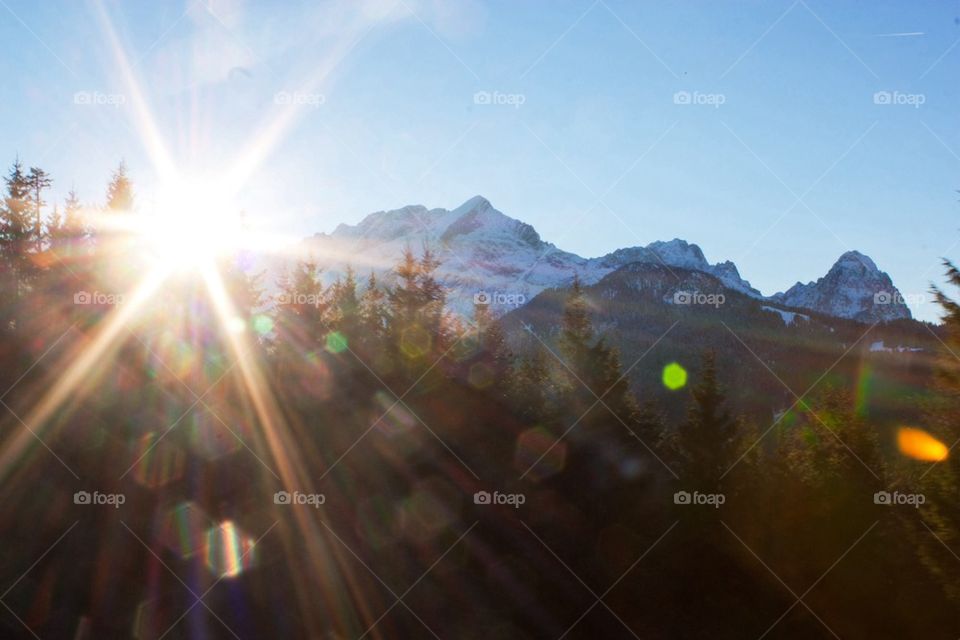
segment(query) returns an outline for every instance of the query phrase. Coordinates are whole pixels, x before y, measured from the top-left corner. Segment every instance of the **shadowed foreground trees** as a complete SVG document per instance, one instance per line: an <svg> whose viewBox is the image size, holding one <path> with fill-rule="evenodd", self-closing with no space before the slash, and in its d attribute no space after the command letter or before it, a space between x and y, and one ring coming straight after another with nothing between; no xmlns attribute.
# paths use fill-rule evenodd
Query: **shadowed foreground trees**
<svg viewBox="0 0 960 640"><path fill-rule="evenodd" d="M960 566L943 545L958 549L954 459L923 477L919 463L905 464L881 442L846 388L823 389L768 424L742 418L723 387L737 372L719 367L712 353L688 363L688 386L675 390L633 388L608 332L599 331L577 281L551 331L509 335L488 307L479 306L472 321L451 315L432 252L405 250L389 275L346 273L332 282L309 261L296 264L272 287L243 254L223 260L218 269L233 315L225 320L195 273L173 277L117 335L59 407L34 424L38 404L92 347L124 306L73 303L76 292L114 292L104 284L141 279L115 234L87 219L74 195L55 216L18 164L9 175L0 220L2 389L22 379L3 400L24 422L5 414L0 440L4 493L0 569L12 590L3 599L39 637L131 637L203 637L404 637L603 638L882 637L932 637L960 629L951 601ZM930 498L921 510L875 506L873 492L907 484L906 477ZM136 206L127 169L119 168L100 212L123 216ZM938 435L952 443L957 390L948 373ZM80 490L125 495L123 507L87 508L70 500ZM325 495L317 507L274 502L280 490ZM523 505L475 503L475 492L523 495ZM3 637L33 637L16 618L0 616ZM664 397L688 404L685 418L665 418ZM675 500L680 491L724 497L705 505ZM229 549L255 548L254 556L229 555L231 575L216 572ZM960 313L944 299L950 327L960 326ZM47 206L47 224L38 226L32 215Z"/></svg>

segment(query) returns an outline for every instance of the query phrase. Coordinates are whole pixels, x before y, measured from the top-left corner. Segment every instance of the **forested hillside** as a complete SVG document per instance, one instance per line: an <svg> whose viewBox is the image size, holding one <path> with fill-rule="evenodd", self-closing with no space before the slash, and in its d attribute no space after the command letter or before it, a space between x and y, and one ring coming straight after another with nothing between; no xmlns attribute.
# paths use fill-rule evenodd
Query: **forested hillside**
<svg viewBox="0 0 960 640"><path fill-rule="evenodd" d="M122 165L101 204L82 206L76 196L56 209L42 200L49 176L16 163L8 174L0 221L0 291L2 539L3 604L17 616L0 618L3 638L211 637L672 638L957 637L960 573L957 457L944 451L957 440L959 307L942 292L947 321L941 328L910 322L874 326L811 315L787 325L781 315L700 275L699 290L727 295L722 306L668 305L661 300L678 286L652 265L627 266L591 286L549 291L500 322L480 303L471 317L451 314L430 248L402 251L387 280L351 270L328 286L313 262L301 262L281 279L271 300L248 255L232 254L194 271L162 270L151 264L124 223L133 214L136 194ZM922 352L870 351L877 341Z"/></svg>

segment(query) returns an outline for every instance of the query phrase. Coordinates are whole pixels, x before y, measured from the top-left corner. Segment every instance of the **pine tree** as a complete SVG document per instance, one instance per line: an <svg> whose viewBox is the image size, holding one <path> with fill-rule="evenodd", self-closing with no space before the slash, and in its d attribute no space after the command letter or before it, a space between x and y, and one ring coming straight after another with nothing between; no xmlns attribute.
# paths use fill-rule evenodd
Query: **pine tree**
<svg viewBox="0 0 960 640"><path fill-rule="evenodd" d="M932 539L927 530L915 525L911 532L911 539L923 564L939 582L947 595L955 601L960 601L960 575L955 558L943 545L953 548L960 540L957 533L960 529L960 510L956 497L960 491L960 459L953 450L948 458L933 469L924 471L920 488L927 499L921 516L937 537ZM938 439L949 444L956 442L960 435L956 417L960 411L960 365L954 357L960 347L960 304L940 287L932 287L936 302L942 307L945 348L940 355L937 372L937 385L941 400L928 412L928 428ZM960 290L960 270L951 260L944 260L945 276L950 287ZM904 459L899 466L909 469L920 464Z"/></svg>
<svg viewBox="0 0 960 640"><path fill-rule="evenodd" d="M338 329L351 335L356 335L359 322L359 310L360 304L357 293L357 286L355 274L351 266L347 266L343 280L338 278L332 288L332 303L335 310L335 317L332 321Z"/></svg>
<svg viewBox="0 0 960 640"><path fill-rule="evenodd" d="M572 390L570 408L577 415L582 415L584 411L591 411L584 419L587 424L612 421L618 425L618 429L629 433L638 423L638 407L623 371L618 352L608 344L603 336L597 337L590 317L589 306L579 279L575 278L564 305L560 338L560 347L571 378L570 383Z"/></svg>
<svg viewBox="0 0 960 640"><path fill-rule="evenodd" d="M392 323L395 329L404 329L415 324L421 304L421 297L418 285L418 280L420 269L415 256L411 248L407 246L403 250L400 262L393 269L398 282L387 294Z"/></svg>
<svg viewBox="0 0 960 640"><path fill-rule="evenodd" d="M42 222L42 208L46 203L43 199L43 191L52 185L52 179L47 172L40 168L36 167L31 167L27 176L27 181L29 185L30 195L30 202L33 210L34 220L34 226L33 230L35 245L35 251L38 253L42 251L44 236Z"/></svg>
<svg viewBox="0 0 960 640"><path fill-rule="evenodd" d="M476 339L480 354L479 363L488 368L487 374L493 382L492 388L497 395L504 399L510 396L510 389L514 384L513 376L514 370L514 355L507 341L502 325L491 313L489 305L485 303L475 302L474 309L474 326L473 330L476 334Z"/></svg>
<svg viewBox="0 0 960 640"><path fill-rule="evenodd" d="M91 242L92 252L92 272L95 276L95 286L99 291L124 292L130 293L140 280L141 274L137 273L136 267L140 262L135 254L135 243L131 242L131 232L124 226L123 218L133 212L134 205L133 184L127 173L126 165L122 160L112 175L106 191L106 199L103 210L105 215L99 217L97 225L93 228L95 241Z"/></svg>
<svg viewBox="0 0 960 640"><path fill-rule="evenodd" d="M385 304L386 295L379 286L376 276L371 270L367 284L360 299L358 313L361 330L360 345L366 355L382 352L389 325L389 314Z"/></svg>
<svg viewBox="0 0 960 640"><path fill-rule="evenodd" d="M734 462L738 445L737 440L738 422L726 406L726 398L718 383L715 356L711 351L703 356L697 385L692 390L687 419L676 434L676 443L683 471L679 476L698 490L705 491L717 486L722 476Z"/></svg>
<svg viewBox="0 0 960 640"><path fill-rule="evenodd" d="M653 400L648 400L639 405L637 416L637 423L636 434L646 445L654 449L659 448L664 439L665 433L665 420L663 412L659 405Z"/></svg>
<svg viewBox="0 0 960 640"><path fill-rule="evenodd" d="M508 396L519 417L528 423L552 423L556 415L556 408L554 404L557 395L544 352L540 349L535 349L517 362L510 377L511 383L508 390Z"/></svg>
<svg viewBox="0 0 960 640"><path fill-rule="evenodd" d="M284 274L278 283L280 291L276 299L274 318L277 337L281 352L287 356L298 353L311 353L319 348L326 333L330 304L329 292L324 290L320 277L321 273L316 264L309 260L297 262L291 273Z"/></svg>
<svg viewBox="0 0 960 640"><path fill-rule="evenodd" d="M414 360L421 360L429 353L443 353L455 335L445 309L446 293L435 274L440 263L432 251L425 247L419 259L415 257L411 248L405 247L400 262L393 268L397 284L389 290L387 296L390 315L390 333L391 349L396 357L403 353L412 367Z"/></svg>
<svg viewBox="0 0 960 640"><path fill-rule="evenodd" d="M422 304L422 314L426 329L434 339L435 348L442 350L446 348L451 334L447 325L445 312L446 296L446 291L435 275L440 263L433 251L425 246L418 264L419 269L418 283Z"/></svg>
<svg viewBox="0 0 960 640"><path fill-rule="evenodd" d="M109 212L116 213L124 213L131 212L134 207L134 201L133 186L128 174L127 168L125 162L121 161L117 168L113 173L107 190L106 203L106 208Z"/></svg>
<svg viewBox="0 0 960 640"><path fill-rule="evenodd" d="M480 343L482 348L492 359L496 364L498 372L508 369L513 359L513 353L507 341L501 322L497 319L489 318L486 322L477 322L480 335Z"/></svg>
<svg viewBox="0 0 960 640"><path fill-rule="evenodd" d="M940 288L934 286L933 291L936 302L943 308L943 325L946 330L945 340L947 347L955 353L960 346L960 304L951 298ZM945 357L942 361L938 370L938 376L943 389L960 399L960 365L955 358ZM950 260L944 260L947 281L953 288L960 288L960 270Z"/></svg>
<svg viewBox="0 0 960 640"><path fill-rule="evenodd" d="M607 345L605 339L601 338L589 350L590 369L586 374L588 382L596 391L606 409L614 414L622 429L632 432L639 424L639 408L622 368L618 352Z"/></svg>
<svg viewBox="0 0 960 640"><path fill-rule="evenodd" d="M16 159L5 181L7 191L2 212L2 227L0 227L0 250L2 254L4 271L3 296L5 307L4 327L16 326L22 300L35 273L29 252L29 248L33 225L30 220L30 187L27 175L24 172L21 162Z"/></svg>
<svg viewBox="0 0 960 640"><path fill-rule="evenodd" d="M82 218L80 201L75 191L71 189L66 198L62 215L55 206L47 226L47 235L50 241L50 247L55 253L59 259L72 258L78 254L83 243L87 239L89 232Z"/></svg>
<svg viewBox="0 0 960 640"><path fill-rule="evenodd" d="M562 326L560 338L560 346L562 353L565 357L567 365L576 374L587 371L590 365L589 360L590 345L594 336L593 326L589 316L589 309L578 275L574 280L565 302L562 319Z"/></svg>

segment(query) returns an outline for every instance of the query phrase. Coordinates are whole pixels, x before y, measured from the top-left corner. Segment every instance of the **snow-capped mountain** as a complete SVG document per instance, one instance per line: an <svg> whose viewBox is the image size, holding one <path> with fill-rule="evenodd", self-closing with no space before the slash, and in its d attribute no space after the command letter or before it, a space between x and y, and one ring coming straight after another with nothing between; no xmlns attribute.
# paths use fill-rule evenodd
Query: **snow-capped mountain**
<svg viewBox="0 0 960 640"><path fill-rule="evenodd" d="M525 303L545 289L568 286L577 275L588 286L630 263L646 263L706 273L718 279L726 287L757 299L810 309L846 318L869 319L875 292L888 291L894 300L900 294L867 257L862 264L872 265L872 270L862 272L865 282L857 282L858 272L852 268L808 286L799 284L786 293L768 299L741 277L732 261L710 264L698 246L679 239L653 242L645 247L626 247L597 258L584 258L543 241L533 226L500 213L482 196L475 196L453 210L431 209L418 205L373 213L355 225L340 224L331 234L320 233L306 240L302 249L322 266L329 281L341 274L345 265L351 265L361 278L371 270L389 280L391 269L407 245L418 253L424 245L432 249L441 263L437 273L450 290L448 302L454 310L470 314L477 294L485 293L493 311L499 315ZM877 305L877 318L886 320L910 315L903 305ZM838 283L832 288L820 284L827 280Z"/></svg>
<svg viewBox="0 0 960 640"><path fill-rule="evenodd" d="M806 284L798 283L785 292L775 294L772 299L789 306L811 309L828 315L859 320L864 322L885 321L912 317L899 291L894 286L888 274L879 270L874 262L867 256L856 251L848 251L841 256L824 277Z"/></svg>

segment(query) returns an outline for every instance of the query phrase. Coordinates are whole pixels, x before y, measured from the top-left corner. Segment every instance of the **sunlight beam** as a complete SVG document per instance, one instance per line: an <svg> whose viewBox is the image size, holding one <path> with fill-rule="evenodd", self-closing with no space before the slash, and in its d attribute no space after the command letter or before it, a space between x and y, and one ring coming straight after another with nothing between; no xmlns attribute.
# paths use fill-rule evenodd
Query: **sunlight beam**
<svg viewBox="0 0 960 640"><path fill-rule="evenodd" d="M105 9L101 0L97 0L94 4L99 20L119 69L135 113L134 126L141 137L151 162L156 170L161 182L173 179L177 171L145 99L139 83L130 65L123 47L120 42L112 22Z"/></svg>
<svg viewBox="0 0 960 640"><path fill-rule="evenodd" d="M65 368L58 376L51 389L42 397L25 417L24 422L40 435L48 420L68 399L71 393L93 377L93 373L109 363L108 351L119 346L118 336L168 277L169 272L157 269L148 274L134 292L133 296L109 314L106 322L89 346L82 350L69 364L62 362ZM0 478L4 477L21 457L32 440L31 433L24 431L17 434L0 453ZM52 370L60 370L55 365Z"/></svg>

